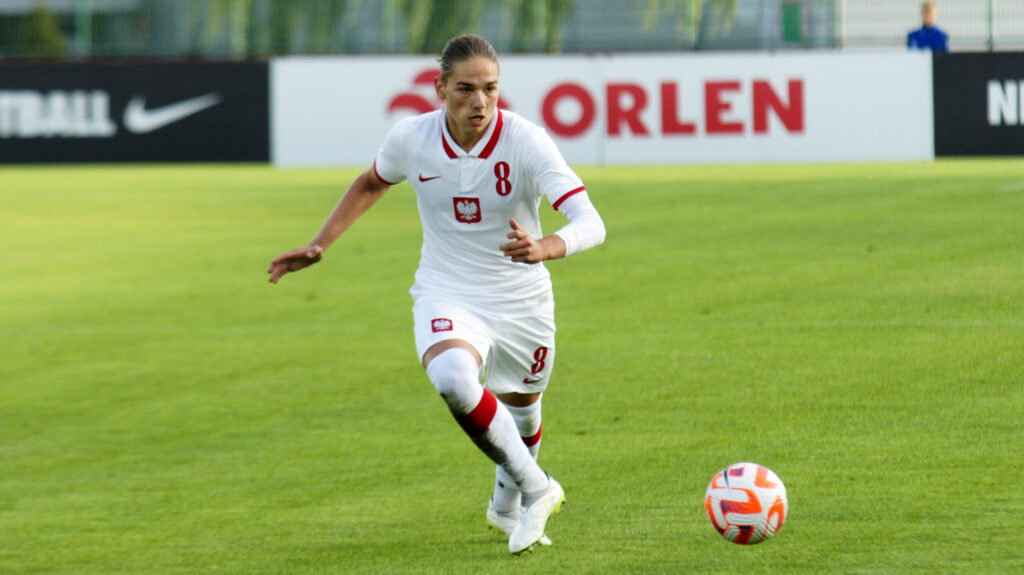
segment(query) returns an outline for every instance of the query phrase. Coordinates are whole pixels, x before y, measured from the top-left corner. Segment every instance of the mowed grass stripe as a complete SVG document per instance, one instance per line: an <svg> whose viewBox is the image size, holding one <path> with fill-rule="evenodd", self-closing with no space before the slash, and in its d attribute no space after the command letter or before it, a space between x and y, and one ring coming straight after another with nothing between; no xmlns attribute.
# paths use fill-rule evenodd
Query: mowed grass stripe
<svg viewBox="0 0 1024 575"><path fill-rule="evenodd" d="M269 286L263 273L274 254L309 240L357 170L280 170L256 166L0 167L0 241L9 270L0 279L0 572L7 573L808 573L1015 573L1024 570L1024 498L1017 488L1024 395L1021 388L1024 264L1019 161L959 160L931 164L613 168L579 169L610 233L606 244L584 255L552 263L559 317L559 360L545 406L545 437L540 462L565 484L570 505L549 527L554 546L514 559L482 520L494 472L452 421L417 365L412 340L409 288L421 237L411 189L397 186L332 249L322 265ZM791 515L777 538L746 549L721 541L703 515L702 492L715 471L744 459L771 466L790 488ZM562 216L543 206L545 230L559 226Z"/></svg>

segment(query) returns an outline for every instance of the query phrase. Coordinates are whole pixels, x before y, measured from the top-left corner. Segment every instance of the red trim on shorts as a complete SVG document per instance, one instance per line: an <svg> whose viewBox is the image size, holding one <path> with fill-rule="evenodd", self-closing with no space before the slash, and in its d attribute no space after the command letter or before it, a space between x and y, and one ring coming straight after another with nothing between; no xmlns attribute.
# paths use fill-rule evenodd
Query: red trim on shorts
<svg viewBox="0 0 1024 575"><path fill-rule="evenodd" d="M585 186L581 186L577 188L568 192L559 198L552 206L553 209L558 210L559 206L567 199L572 196L578 193L586 190Z"/></svg>
<svg viewBox="0 0 1024 575"><path fill-rule="evenodd" d="M485 389L479 403L470 413L463 415L454 415L459 424L470 437L476 437L486 433L497 411L497 401L495 397L492 393Z"/></svg>
<svg viewBox="0 0 1024 575"><path fill-rule="evenodd" d="M522 437L523 441L528 448L540 442L542 433L542 426L537 429L539 430L532 436L528 437Z"/></svg>
<svg viewBox="0 0 1024 575"><path fill-rule="evenodd" d="M487 159L493 151L497 144L502 130L503 122L502 114L500 109L497 109L497 122L491 138L479 156L480 159Z"/></svg>
<svg viewBox="0 0 1024 575"><path fill-rule="evenodd" d="M372 166L375 176L382 182L390 186L397 185L397 182L391 182L382 177L379 173L376 167L376 161L374 161Z"/></svg>

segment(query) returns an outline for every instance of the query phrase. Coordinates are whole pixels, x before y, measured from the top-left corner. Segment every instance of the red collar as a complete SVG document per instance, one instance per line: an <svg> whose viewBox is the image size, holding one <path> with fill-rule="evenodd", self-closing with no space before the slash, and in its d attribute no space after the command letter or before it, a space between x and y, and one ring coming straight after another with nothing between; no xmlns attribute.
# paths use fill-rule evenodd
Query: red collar
<svg viewBox="0 0 1024 575"><path fill-rule="evenodd" d="M499 140L503 125L503 116L501 110L497 108L497 116L495 125L490 137L478 157L482 159L487 159L493 151ZM446 154L450 159L454 159L459 156L448 142L449 134L446 137L447 129L447 122L446 111L442 111L442 144Z"/></svg>

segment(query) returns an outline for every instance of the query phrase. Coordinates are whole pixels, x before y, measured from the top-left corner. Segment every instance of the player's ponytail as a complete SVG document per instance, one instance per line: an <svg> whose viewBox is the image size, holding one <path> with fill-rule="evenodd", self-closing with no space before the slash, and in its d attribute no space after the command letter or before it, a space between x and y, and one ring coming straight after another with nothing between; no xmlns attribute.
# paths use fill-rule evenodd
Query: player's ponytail
<svg viewBox="0 0 1024 575"><path fill-rule="evenodd" d="M440 76L442 82L447 82L455 63L477 57L485 57L498 65L498 59L495 50L487 40L479 36L473 35L462 35L453 38L447 42L439 59L441 72Z"/></svg>

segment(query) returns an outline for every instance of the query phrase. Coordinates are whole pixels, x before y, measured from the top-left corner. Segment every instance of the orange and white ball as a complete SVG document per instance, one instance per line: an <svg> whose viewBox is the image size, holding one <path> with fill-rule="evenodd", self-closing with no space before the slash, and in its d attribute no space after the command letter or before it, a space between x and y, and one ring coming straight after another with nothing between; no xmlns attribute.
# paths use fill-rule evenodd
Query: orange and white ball
<svg viewBox="0 0 1024 575"><path fill-rule="evenodd" d="M734 543L747 545L759 543L773 536L783 524L788 512L788 502L786 488L777 475L769 469L758 464L745 462L732 465L717 473L708 486L705 497L705 505L708 516L714 528L726 539Z"/></svg>

